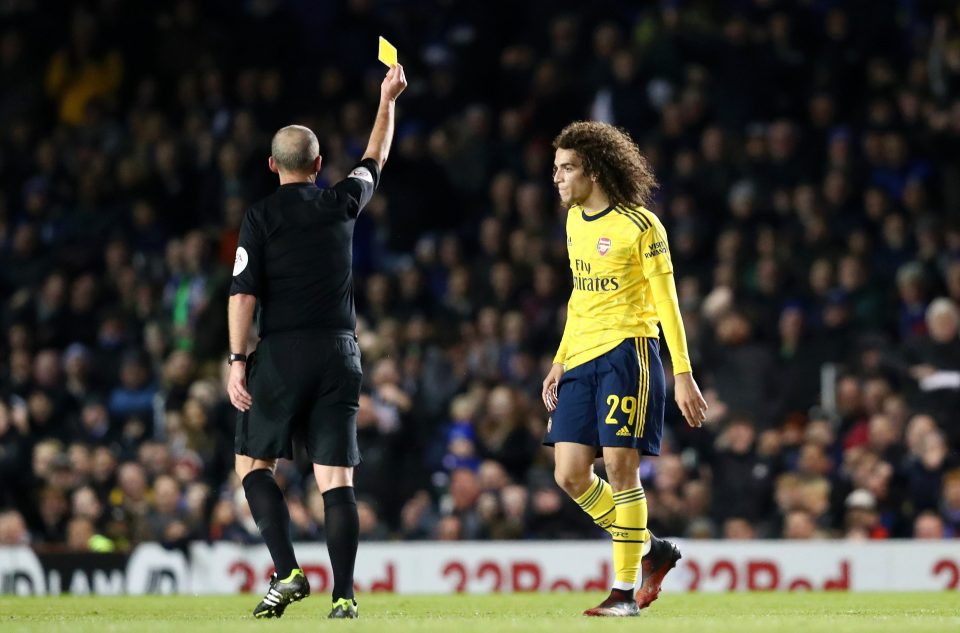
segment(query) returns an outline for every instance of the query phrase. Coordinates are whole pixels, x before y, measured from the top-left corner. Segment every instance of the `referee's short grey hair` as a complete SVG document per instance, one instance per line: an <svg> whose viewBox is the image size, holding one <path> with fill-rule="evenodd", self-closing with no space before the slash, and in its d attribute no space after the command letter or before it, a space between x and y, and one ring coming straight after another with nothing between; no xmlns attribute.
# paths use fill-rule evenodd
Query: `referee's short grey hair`
<svg viewBox="0 0 960 633"><path fill-rule="evenodd" d="M928 328L933 321L943 315L951 316L956 326L960 326L960 310L952 300L946 297L940 297L933 300L928 307L925 315Z"/></svg>
<svg viewBox="0 0 960 633"><path fill-rule="evenodd" d="M319 143L317 137L309 128L299 125L290 125L279 129L273 137L271 144L271 153L279 171L300 173L313 171L313 162L319 154Z"/></svg>

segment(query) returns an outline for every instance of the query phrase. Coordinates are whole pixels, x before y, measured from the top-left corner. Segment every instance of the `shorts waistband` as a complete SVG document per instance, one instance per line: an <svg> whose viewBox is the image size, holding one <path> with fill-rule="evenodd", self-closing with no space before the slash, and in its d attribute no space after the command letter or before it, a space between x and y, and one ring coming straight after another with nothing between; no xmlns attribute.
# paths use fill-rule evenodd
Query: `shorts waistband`
<svg viewBox="0 0 960 633"><path fill-rule="evenodd" d="M348 337L355 340L357 339L355 331L346 329L298 329L296 330L285 330L267 333L261 338L319 338L343 338Z"/></svg>

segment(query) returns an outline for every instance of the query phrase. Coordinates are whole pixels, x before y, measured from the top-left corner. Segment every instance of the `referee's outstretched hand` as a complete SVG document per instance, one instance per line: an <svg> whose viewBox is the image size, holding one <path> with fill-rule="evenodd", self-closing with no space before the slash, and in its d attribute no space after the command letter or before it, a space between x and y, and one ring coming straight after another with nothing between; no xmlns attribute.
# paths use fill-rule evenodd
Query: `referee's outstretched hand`
<svg viewBox="0 0 960 633"><path fill-rule="evenodd" d="M241 411L248 411L252 405L252 398L246 388L245 367L245 363L241 362L233 362L230 366L227 388L227 392L231 402L235 408Z"/></svg>
<svg viewBox="0 0 960 633"><path fill-rule="evenodd" d="M396 99L403 91L407 86L407 82L402 65L396 64L389 69L381 86L381 99L392 101Z"/></svg>

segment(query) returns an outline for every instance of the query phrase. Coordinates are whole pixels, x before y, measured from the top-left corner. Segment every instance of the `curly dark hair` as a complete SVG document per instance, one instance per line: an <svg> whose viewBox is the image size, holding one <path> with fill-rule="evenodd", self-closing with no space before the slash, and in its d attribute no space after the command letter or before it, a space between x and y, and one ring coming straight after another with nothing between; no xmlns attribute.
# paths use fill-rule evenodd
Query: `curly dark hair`
<svg viewBox="0 0 960 633"><path fill-rule="evenodd" d="M596 177L597 183L609 197L612 204L630 206L648 206L652 200L652 192L658 186L650 165L626 130L606 123L591 121L577 121L566 126L553 141L553 148L574 150L582 160L585 174Z"/></svg>

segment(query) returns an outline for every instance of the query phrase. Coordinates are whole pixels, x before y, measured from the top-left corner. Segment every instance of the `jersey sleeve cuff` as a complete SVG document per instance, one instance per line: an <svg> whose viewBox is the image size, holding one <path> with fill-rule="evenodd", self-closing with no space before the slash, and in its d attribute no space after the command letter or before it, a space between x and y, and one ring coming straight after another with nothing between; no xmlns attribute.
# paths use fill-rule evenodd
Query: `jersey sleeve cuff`
<svg viewBox="0 0 960 633"><path fill-rule="evenodd" d="M692 365L688 362L682 362L679 364L674 364L673 368L673 372L675 376L679 374L686 373L692 373Z"/></svg>
<svg viewBox="0 0 960 633"><path fill-rule="evenodd" d="M374 189L378 188L380 176L380 168L378 162L372 158L366 158L357 165L368 169L373 177L374 183Z"/></svg>

